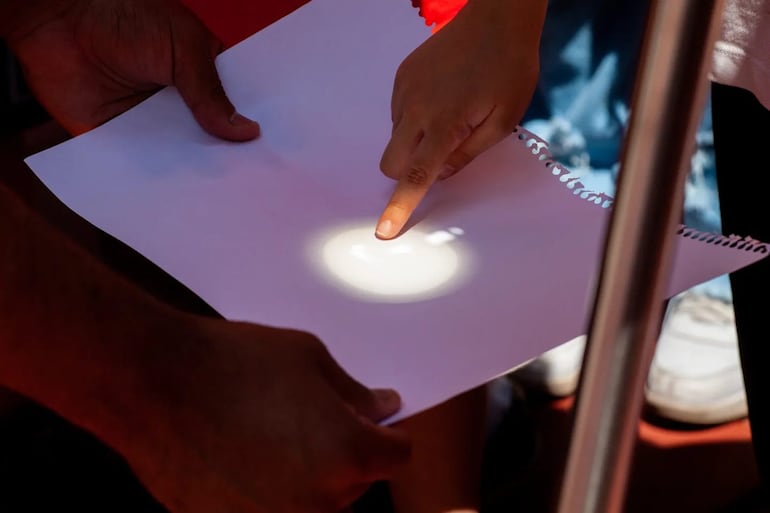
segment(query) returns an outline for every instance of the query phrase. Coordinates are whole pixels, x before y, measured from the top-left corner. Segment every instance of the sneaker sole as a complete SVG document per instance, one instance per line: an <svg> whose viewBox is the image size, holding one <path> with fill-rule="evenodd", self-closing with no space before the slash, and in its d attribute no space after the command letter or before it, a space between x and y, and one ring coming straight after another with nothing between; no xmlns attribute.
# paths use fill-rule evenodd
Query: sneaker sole
<svg viewBox="0 0 770 513"><path fill-rule="evenodd" d="M687 405L651 391L647 390L645 394L646 406L657 415L663 418L687 424L698 425L717 425L747 417L748 411L745 394L734 394L719 402L697 407Z"/></svg>
<svg viewBox="0 0 770 513"><path fill-rule="evenodd" d="M576 390L579 378L579 371L563 377L559 379L552 378L545 379L539 375L531 376L523 371L513 374L513 379L520 383L526 389L548 395L557 398L561 398L570 396L574 394Z"/></svg>

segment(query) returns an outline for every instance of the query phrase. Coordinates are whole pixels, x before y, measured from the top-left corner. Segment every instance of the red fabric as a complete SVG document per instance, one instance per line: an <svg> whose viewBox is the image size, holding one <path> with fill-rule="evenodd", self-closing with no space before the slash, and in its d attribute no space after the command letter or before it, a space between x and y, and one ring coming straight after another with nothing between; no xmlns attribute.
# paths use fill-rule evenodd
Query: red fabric
<svg viewBox="0 0 770 513"><path fill-rule="evenodd" d="M181 0L195 12L226 47L230 47L302 6L310 0ZM419 8L420 15L425 19L426 25L440 27L452 18L466 2L466 0L411 0L414 7ZM389 0L393 1L407 1L405 0Z"/></svg>
<svg viewBox="0 0 770 513"><path fill-rule="evenodd" d="M465 4L467 0L412 0L412 5L420 8L420 15L424 18L427 25L435 25L438 29L452 19Z"/></svg>
<svg viewBox="0 0 770 513"><path fill-rule="evenodd" d="M295 10L305 4L309 0L183 0L181 1L197 14L206 25L222 42L226 47L230 47Z"/></svg>

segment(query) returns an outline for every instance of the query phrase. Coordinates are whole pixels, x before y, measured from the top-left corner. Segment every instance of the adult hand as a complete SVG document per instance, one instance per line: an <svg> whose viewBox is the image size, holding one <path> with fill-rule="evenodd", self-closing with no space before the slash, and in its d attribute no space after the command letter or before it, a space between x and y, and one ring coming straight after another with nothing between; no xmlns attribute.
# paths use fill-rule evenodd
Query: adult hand
<svg viewBox="0 0 770 513"><path fill-rule="evenodd" d="M402 63L396 75L392 100L393 133L381 159L381 168L384 174L399 182L377 225L376 234L379 238L389 239L398 235L414 210L436 180L446 178L458 172L479 154L511 133L525 112L536 86L539 69L539 40L546 9L546 0L521 1L517 0L470 0L454 19L409 55Z"/></svg>
<svg viewBox="0 0 770 513"><path fill-rule="evenodd" d="M259 135L259 125L237 113L222 88L214 61L222 46L195 15L176 0L7 0L3 3L8 12L4 37L22 65L28 82L37 99L62 126L73 134L82 133L108 120L144 100L163 86L175 86L203 129L220 138L236 141L251 140Z"/></svg>
<svg viewBox="0 0 770 513"><path fill-rule="evenodd" d="M375 424L399 410L401 400L394 391L371 391L352 379L335 362L320 342L308 333L216 320L196 320L195 328L177 343L157 347L151 359L155 370L146 384L156 406L148 417L153 432L126 436L117 445L149 490L174 513L210 513L216 511L273 513L338 512L351 503L374 481L387 479L409 457L409 445L402 432Z"/></svg>
<svg viewBox="0 0 770 513"><path fill-rule="evenodd" d="M175 310L111 271L38 217L0 183L0 284L0 384L38 402L101 439L125 458L147 489L173 513L298 513L338 511L362 493L371 482L387 478L409 455L409 444L400 432L376 424L400 409L400 398L393 391L371 391L352 379L334 361L320 341L307 333L195 316Z"/></svg>

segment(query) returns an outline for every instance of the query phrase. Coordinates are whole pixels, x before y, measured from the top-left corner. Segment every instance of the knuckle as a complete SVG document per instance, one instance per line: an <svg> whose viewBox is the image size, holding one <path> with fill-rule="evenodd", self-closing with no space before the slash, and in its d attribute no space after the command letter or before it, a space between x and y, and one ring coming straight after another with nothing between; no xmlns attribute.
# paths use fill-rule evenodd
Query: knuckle
<svg viewBox="0 0 770 513"><path fill-rule="evenodd" d="M208 98L218 98L226 96L226 93L223 85L220 79L217 77L212 84L208 89Z"/></svg>
<svg viewBox="0 0 770 513"><path fill-rule="evenodd" d="M401 120L419 120L424 118L422 106L418 102L412 101L404 101L401 107ZM408 94L403 93L405 98L408 98Z"/></svg>
<svg viewBox="0 0 770 513"><path fill-rule="evenodd" d="M326 347L318 337L311 333L299 330L288 330L287 335L293 343L301 347L306 350L317 354L321 354L326 351Z"/></svg>
<svg viewBox="0 0 770 513"><path fill-rule="evenodd" d="M181 78L185 75L182 72L175 81L178 87L186 89L185 100L190 110L194 112L198 112L207 108L219 100L226 97L226 93L223 85L221 81L218 77L214 77L211 83L199 88L187 81L187 85L185 88L185 80Z"/></svg>
<svg viewBox="0 0 770 513"><path fill-rule="evenodd" d="M473 130L471 124L465 121L460 121L462 122L457 122L448 124L446 128L447 137L448 137L450 141L463 141L468 138L471 134Z"/></svg>
<svg viewBox="0 0 770 513"><path fill-rule="evenodd" d="M392 158L388 152L382 156L379 166L381 172L386 176L394 179L398 178L396 169L392 162Z"/></svg>
<svg viewBox="0 0 770 513"><path fill-rule="evenodd" d="M422 164L414 164L408 171L406 175L405 180L408 184L418 187L422 187L428 184L430 176L430 174L426 166Z"/></svg>
<svg viewBox="0 0 770 513"><path fill-rule="evenodd" d="M401 63L396 70L394 77L394 83L399 86L403 84L411 75L410 70L411 66L410 64L411 60L409 55Z"/></svg>
<svg viewBox="0 0 770 513"><path fill-rule="evenodd" d="M446 165L448 167L454 172L456 172L463 168L475 158L475 155L470 154L466 150L462 149L458 149L451 153L447 160Z"/></svg>
<svg viewBox="0 0 770 513"><path fill-rule="evenodd" d="M402 62L397 68L394 76L394 80L395 84L400 84L403 80L406 73L405 68L404 61L402 61Z"/></svg>
<svg viewBox="0 0 770 513"><path fill-rule="evenodd" d="M209 42L212 58L214 58L220 54L225 50L225 46L223 42L212 34L209 34Z"/></svg>

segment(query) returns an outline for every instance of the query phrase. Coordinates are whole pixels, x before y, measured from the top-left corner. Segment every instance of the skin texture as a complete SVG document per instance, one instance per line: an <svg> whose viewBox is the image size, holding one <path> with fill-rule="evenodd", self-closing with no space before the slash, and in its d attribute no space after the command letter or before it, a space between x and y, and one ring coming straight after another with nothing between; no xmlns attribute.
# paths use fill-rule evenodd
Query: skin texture
<svg viewBox="0 0 770 513"><path fill-rule="evenodd" d="M332 359L321 342L308 333L194 316L171 309L111 272L34 215L6 189L0 186L0 283L0 384L53 410L97 436L123 456L150 492L174 513L206 513L213 510L240 512L333 512L349 504L373 482L390 477L409 458L410 444L402 432L375 424L399 410L400 400L394 391L368 389L351 379Z"/></svg>
<svg viewBox="0 0 770 513"><path fill-rule="evenodd" d="M0 342L0 384L36 400L96 434L124 456L151 493L175 513L232 512L337 511L349 504L374 481L390 480L397 509L403 513L477 509L484 398L481 388L402 423L396 430L375 425L398 410L400 403L396 392L367 390L341 370L314 336L297 331L193 317L160 304L116 276L35 217L7 191L0 188L0 233L6 234L0 257L0 282L11 285L0 290L0 332L11 334ZM163 86L176 86L202 129L225 140L246 141L259 136L259 125L236 114L219 81L213 61L222 47L195 16L174 0L0 0L0 29L21 62L38 100L73 135L89 130L138 103ZM481 152L510 133L528 105L537 77L537 47L546 1L472 0L456 18L404 60L395 78L392 106L394 134L382 157L382 171L399 183L377 231L381 238L395 237L435 179L450 177ZM412 464L405 465L411 446L401 429L410 431L419 441ZM56 255L58 270L51 268L50 255Z"/></svg>
<svg viewBox="0 0 770 513"><path fill-rule="evenodd" d="M390 481L390 490L395 511L399 513L477 513L480 503L482 455L484 445L487 393L486 387L479 387L454 398L423 413L407 419L400 425L410 436L414 443L410 462L398 470Z"/></svg>
<svg viewBox="0 0 770 513"><path fill-rule="evenodd" d="M345 374L314 335L293 330L198 317L172 309L108 269L37 216L8 189L0 185L0 385L38 402L94 434L122 455L149 491L174 513L247 512L333 512L345 508L373 482L390 477L409 457L411 445L402 431L377 425L400 408L400 399L393 390L369 390ZM20 60L34 93L58 121L73 133L80 133L120 113L164 85L176 85L201 126L210 133L229 140L248 140L258 136L257 124L236 116L223 91L212 62L220 45L188 10L170 0L0 1L0 31Z"/></svg>
<svg viewBox="0 0 770 513"><path fill-rule="evenodd" d="M260 126L238 114L224 92L214 64L215 58L223 46L190 11L175 0L66 0L48 3L32 0L39 8L17 13L16 23L8 23L7 40L22 65L29 83L37 99L60 124L71 133L78 134L99 125L140 102L164 86L175 86L203 129L215 136L232 141L246 141L258 136Z"/></svg>
<svg viewBox="0 0 770 513"><path fill-rule="evenodd" d="M518 2L510 0L471 0L448 24L414 51L403 61L396 74L392 100L393 133L381 159L381 170L387 176L397 181L397 186L377 225L376 236L390 240L399 234L415 209L436 180L448 178L461 170L478 155L510 134L522 117L533 95L539 71L539 40L545 15L546 1Z"/></svg>

